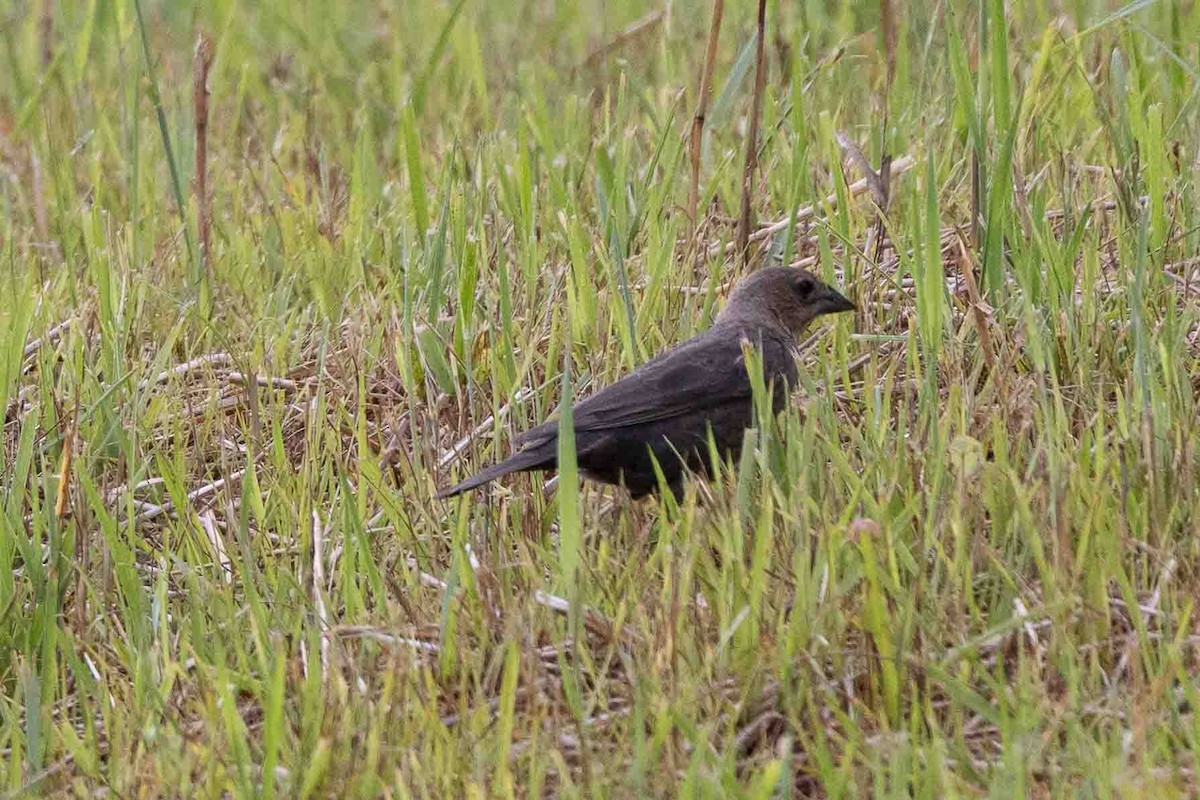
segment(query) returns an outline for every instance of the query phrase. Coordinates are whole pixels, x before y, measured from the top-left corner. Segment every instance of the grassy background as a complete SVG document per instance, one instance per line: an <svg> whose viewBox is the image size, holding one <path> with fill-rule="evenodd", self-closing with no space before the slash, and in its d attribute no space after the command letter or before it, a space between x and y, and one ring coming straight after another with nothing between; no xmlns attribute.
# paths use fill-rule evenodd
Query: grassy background
<svg viewBox="0 0 1200 800"><path fill-rule="evenodd" d="M110 797L1177 797L1196 792L1197 542L1197 207L1200 7L1190 2L965 2L892 3L893 46L882 32L888 3L769 3L758 220L799 220L763 242L766 258L809 263L860 305L805 343L795 407L752 436L737 466L683 501L633 505L622 494L533 475L451 503L433 502L433 491L493 458L559 403L565 365L577 397L706 326L743 267L723 255L738 207L753 58L753 2L727 3L700 176L704 222L689 241L687 139L711 11L705 3L276 0L157 3L17 0L0 13L0 402L5 411L0 535L0 796ZM193 45L202 31L214 43L207 171L213 209L210 251L201 253L194 189ZM877 169L886 155L915 165L890 181L890 198L850 190L865 168L837 143L841 130Z"/></svg>

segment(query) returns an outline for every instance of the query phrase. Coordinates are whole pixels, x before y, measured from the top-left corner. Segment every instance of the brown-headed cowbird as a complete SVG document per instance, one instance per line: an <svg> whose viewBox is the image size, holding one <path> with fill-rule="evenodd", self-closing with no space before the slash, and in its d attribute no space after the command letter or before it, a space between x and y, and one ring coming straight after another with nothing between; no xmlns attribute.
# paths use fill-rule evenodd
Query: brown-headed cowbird
<svg viewBox="0 0 1200 800"><path fill-rule="evenodd" d="M679 497L686 469L706 474L710 465L708 438L710 433L722 458L739 451L746 429L753 421L752 383L744 359L743 340L760 350L764 380L773 386L772 404L776 412L783 407L798 374L793 351L797 336L818 316L854 310L854 304L804 270L792 268L766 268L753 273L741 281L711 328L650 360L619 381L578 402L573 411L577 463L583 476L600 482L624 485L635 500L659 489L653 460L657 460L668 487ZM517 437L517 453L437 495L441 498L454 496L513 472L554 469L557 464L557 423L551 420Z"/></svg>

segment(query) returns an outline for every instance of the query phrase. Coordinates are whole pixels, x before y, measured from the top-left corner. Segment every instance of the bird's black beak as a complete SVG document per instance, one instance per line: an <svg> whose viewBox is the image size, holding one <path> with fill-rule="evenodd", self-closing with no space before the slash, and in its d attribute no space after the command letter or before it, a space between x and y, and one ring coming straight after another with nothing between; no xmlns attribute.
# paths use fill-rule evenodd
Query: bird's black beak
<svg viewBox="0 0 1200 800"><path fill-rule="evenodd" d="M857 310L855 304L850 301L840 293L831 287L826 286L822 295L818 301L818 314L827 314L838 313Z"/></svg>

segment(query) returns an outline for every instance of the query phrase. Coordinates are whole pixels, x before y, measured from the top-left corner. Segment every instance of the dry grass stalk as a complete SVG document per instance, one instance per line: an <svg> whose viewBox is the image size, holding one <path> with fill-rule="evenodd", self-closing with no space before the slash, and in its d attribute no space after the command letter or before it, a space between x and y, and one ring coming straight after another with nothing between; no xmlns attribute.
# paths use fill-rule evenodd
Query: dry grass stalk
<svg viewBox="0 0 1200 800"><path fill-rule="evenodd" d="M208 77L213 58L212 42L201 32L196 41L193 64L193 86L195 145L195 165L194 188L197 205L200 255L205 270L210 269L210 244L211 210L207 181L208 97Z"/></svg>
<svg viewBox="0 0 1200 800"><path fill-rule="evenodd" d="M699 179L703 134L714 67L724 4L723 0L714 0L712 18L697 100L697 108L693 118L690 141L691 175L687 211L693 237L698 226Z"/></svg>
<svg viewBox="0 0 1200 800"><path fill-rule="evenodd" d="M79 409L79 402L77 396L73 414L64 438L55 506L55 516L60 520L65 518L69 510L70 493L69 489L73 466Z"/></svg>
<svg viewBox="0 0 1200 800"><path fill-rule="evenodd" d="M887 85L889 89L894 79L896 66L897 30L897 22L895 16L895 10L891 0L880 0L880 8L881 26L885 49L887 69Z"/></svg>
<svg viewBox="0 0 1200 800"><path fill-rule="evenodd" d="M152 385L164 383L172 377L181 377L202 366L227 367L233 364L233 358L228 353L214 353L195 358L164 371L152 378L139 382L138 389L143 390Z"/></svg>
<svg viewBox="0 0 1200 800"><path fill-rule="evenodd" d="M75 453L77 445L78 424L80 412L80 402L77 390L74 406L64 439L58 481L57 493L55 505L55 516L62 524L70 512L70 487L72 480ZM81 629L80 622L86 619L86 590L84 580L87 569L87 552L85 544L85 531L82 525L76 524L75 555L80 561L75 577L75 618L77 626Z"/></svg>
<svg viewBox="0 0 1200 800"><path fill-rule="evenodd" d="M975 278L973 261L970 256L970 249L964 239L960 235L959 240L960 257L958 261L967 288L968 296L972 308L974 321L980 341L980 348L986 365L990 369L995 366L995 357L990 339L989 328L993 309L983 300Z"/></svg>
<svg viewBox="0 0 1200 800"><path fill-rule="evenodd" d="M234 472L227 478L220 478L202 486L188 493L187 500L192 503L206 498L220 490L228 484L232 484L241 479L245 472L245 468ZM148 503L144 504L142 511L135 516L135 521L141 523L149 521L174 510L174 504L169 500L160 506Z"/></svg>
<svg viewBox="0 0 1200 800"><path fill-rule="evenodd" d="M41 55L41 63L43 68L48 68L53 60L53 36L54 0L43 0L39 21L39 35Z"/></svg>
<svg viewBox="0 0 1200 800"><path fill-rule="evenodd" d="M758 137L766 78L765 51L765 30L766 0L759 0L757 17L756 72L749 131L746 146L745 164L743 174L743 188L737 240L737 250L744 265L749 259L752 196L754 188L754 180L757 169Z"/></svg>
<svg viewBox="0 0 1200 800"><path fill-rule="evenodd" d="M222 580L227 585L231 584L233 580L232 563L227 553L221 534L218 529L214 512L210 509L206 509L198 518L201 527L209 541L221 571Z"/></svg>
<svg viewBox="0 0 1200 800"><path fill-rule="evenodd" d="M324 527L318 514L314 509L311 514L312 524L312 587L314 606L322 631L328 631L330 627L323 591L325 584L325 569L322 552L324 545ZM323 679L328 677L329 655L329 638L323 635L320 644L320 653Z"/></svg>
<svg viewBox="0 0 1200 800"><path fill-rule="evenodd" d="M64 321L54 326L43 336L32 340L24 347L23 354L23 359L28 359L35 354L45 345L51 345L58 341L66 330L76 322L77 317L71 317Z"/></svg>

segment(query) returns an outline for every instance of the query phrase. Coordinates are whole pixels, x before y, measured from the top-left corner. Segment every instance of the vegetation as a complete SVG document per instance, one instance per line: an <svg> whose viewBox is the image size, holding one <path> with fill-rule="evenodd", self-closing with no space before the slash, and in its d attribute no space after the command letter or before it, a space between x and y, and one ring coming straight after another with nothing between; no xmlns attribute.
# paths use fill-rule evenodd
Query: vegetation
<svg viewBox="0 0 1200 800"><path fill-rule="evenodd" d="M1176 1L767 3L762 103L754 104L757 2L724 3L704 127L696 226L689 219L691 133L712 19L709 3L582 2L17 0L0 14L0 399L4 411L0 554L0 797L1181 797L1196 793L1200 433L1197 429L1200 5ZM514 434L707 325L744 266L736 251L745 164L753 162L751 258L809 265L859 304L801 344L803 392L709 485L690 483L686 499L632 503L620 492L535 474L444 504L433 492L509 449ZM758 104L757 149L745 156Z"/></svg>

